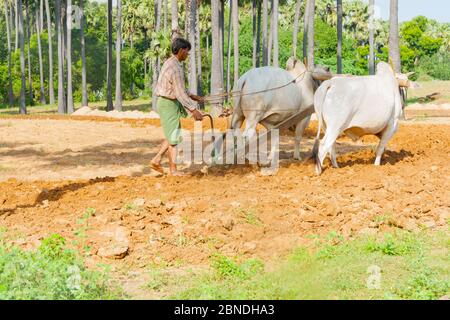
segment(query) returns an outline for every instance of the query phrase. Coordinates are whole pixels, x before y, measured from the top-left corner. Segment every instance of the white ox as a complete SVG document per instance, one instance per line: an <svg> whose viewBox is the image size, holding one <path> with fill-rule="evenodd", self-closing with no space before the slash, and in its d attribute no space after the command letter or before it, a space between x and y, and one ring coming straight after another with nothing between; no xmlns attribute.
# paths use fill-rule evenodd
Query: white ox
<svg viewBox="0 0 450 320"><path fill-rule="evenodd" d="M313 72L308 72L304 64L296 58L292 57L287 60L286 70L274 67L264 67L252 69L242 75L233 89L233 91L237 91L241 93L235 96L233 102L234 106L230 129L238 130L242 125L245 118L246 122L245 129L243 135L245 138L250 139L256 134L256 128L259 123L269 130L295 114L313 107L314 97L314 93L320 84L314 78L315 73L327 77L332 77L328 68L316 66ZM296 123L295 136L295 145L294 158L300 159L300 143L303 132L308 125L311 117L310 115Z"/></svg>
<svg viewBox="0 0 450 320"><path fill-rule="evenodd" d="M376 152L375 165L380 165L382 155L388 142L397 130L399 121L403 115L402 102L396 77L390 65L381 61L377 66L377 72L375 76L351 77L336 77L324 82L317 91L314 98L314 107L319 123L318 133L313 153L316 157L316 173L321 174L324 159L329 152L333 167L338 167L336 159L335 145L337 137L343 132L354 141L367 134L377 135L380 139ZM325 134L321 142L319 143L321 127L325 128Z"/></svg>

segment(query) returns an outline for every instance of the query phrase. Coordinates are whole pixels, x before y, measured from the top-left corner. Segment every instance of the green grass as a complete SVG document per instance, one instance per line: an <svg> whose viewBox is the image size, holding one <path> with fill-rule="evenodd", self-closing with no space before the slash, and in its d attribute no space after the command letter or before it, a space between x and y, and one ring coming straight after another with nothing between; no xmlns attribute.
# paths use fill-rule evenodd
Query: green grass
<svg viewBox="0 0 450 320"><path fill-rule="evenodd" d="M66 247L65 239L59 235L55 234L43 240L38 250L31 250L27 251L7 243L0 238L0 300L20 300L24 299L28 300L49 299L54 300L77 299L114 299L123 297L120 289L110 282L107 268L94 270L87 269L80 254Z"/></svg>
<svg viewBox="0 0 450 320"><path fill-rule="evenodd" d="M153 282L158 284L158 290L167 292L170 299L437 299L449 293L450 287L449 277L448 236L444 233L422 234L414 235L404 231L391 234L386 234L380 237L366 237L346 242L338 233L331 233L325 237L315 237L313 247L299 247L280 262L265 265L262 261L256 259L242 260L236 257L227 257L219 253L215 254L211 257L210 270L184 276L181 281L179 276L171 277L165 272L163 282L153 278ZM379 280L379 287L367 285L374 276Z"/></svg>

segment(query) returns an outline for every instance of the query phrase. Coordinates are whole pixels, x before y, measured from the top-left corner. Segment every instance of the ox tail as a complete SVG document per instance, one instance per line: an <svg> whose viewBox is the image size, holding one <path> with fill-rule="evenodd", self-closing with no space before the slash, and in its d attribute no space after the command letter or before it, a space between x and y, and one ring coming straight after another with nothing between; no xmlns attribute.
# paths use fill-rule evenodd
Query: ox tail
<svg viewBox="0 0 450 320"><path fill-rule="evenodd" d="M319 148L320 138L321 129L323 125L323 117L322 115L323 105L328 91L331 87L331 81L325 81L317 90L314 97L314 107L315 111L318 121L318 128L317 133L312 152L312 156L316 161L318 158L318 152Z"/></svg>

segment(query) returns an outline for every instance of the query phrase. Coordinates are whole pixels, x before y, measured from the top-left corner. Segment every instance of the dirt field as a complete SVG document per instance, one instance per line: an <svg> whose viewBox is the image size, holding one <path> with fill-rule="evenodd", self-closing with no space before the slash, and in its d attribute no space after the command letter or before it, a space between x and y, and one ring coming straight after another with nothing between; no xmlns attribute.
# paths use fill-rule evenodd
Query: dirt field
<svg viewBox="0 0 450 320"><path fill-rule="evenodd" d="M258 167L249 165L212 167L206 172L199 166L187 169L188 177L156 177L146 166L156 151L162 135L156 120L113 121L106 119L45 116L0 118L0 226L6 227L8 236L25 248L35 248L41 239L53 233L58 233L89 251L88 263L104 262L133 269L143 268L152 263L203 265L212 253L219 251L230 256L253 256L268 260L284 255L297 245L308 242L313 234L322 235L334 230L348 237L400 228L414 231L423 228L445 228L450 211L450 122L446 119L424 122L411 121L404 123L388 147L380 167L373 166L376 137L368 137L355 144L346 138L340 138L337 150L340 169L330 168L328 160L323 175L315 176L313 161L300 162L292 160L292 136L282 138L281 167L275 176L262 176ZM308 130L302 149L304 155L308 155L315 133L315 123ZM183 127L192 128L192 121L186 120ZM219 129L226 126L225 120L220 120ZM205 129L210 126L204 121Z"/></svg>

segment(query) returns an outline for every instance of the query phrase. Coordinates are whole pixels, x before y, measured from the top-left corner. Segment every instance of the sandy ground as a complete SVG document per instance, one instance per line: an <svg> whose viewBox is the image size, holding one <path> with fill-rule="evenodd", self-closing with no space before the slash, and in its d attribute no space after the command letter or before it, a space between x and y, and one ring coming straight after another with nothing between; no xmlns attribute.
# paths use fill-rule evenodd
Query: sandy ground
<svg viewBox="0 0 450 320"><path fill-rule="evenodd" d="M29 118L14 117L0 119L0 226L7 228L9 237L25 248L35 248L41 239L53 233L59 233L68 239L77 240L83 227L83 241L89 246L88 263L106 262L133 269L145 268L151 263L164 261L169 264L184 263L192 265L205 264L212 253L219 251L225 254L272 259L288 253L295 246L308 242L312 234L326 234L333 230L349 237L361 234L372 234L397 228L416 231L422 228L445 228L450 210L450 121L446 118L403 123L399 131L390 142L380 167L373 166L376 137L367 137L355 143L346 138L340 138L337 146L339 169L330 168L328 160L323 175L315 176L313 161L292 161L292 135L282 138L281 167L275 176L263 176L259 167L250 165L213 167L206 172L197 167L187 169L188 177L157 177L146 167L163 135L154 120L113 121L90 118L77 121L67 117L37 117ZM316 126L312 125L307 131L302 150L306 156L311 148ZM192 128L192 120L185 120L182 126ZM226 120L216 123L219 128L226 127ZM206 120L203 127L209 128Z"/></svg>

